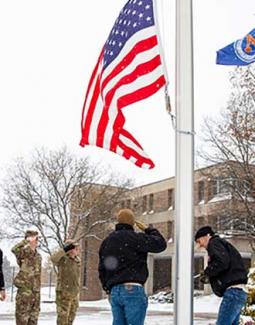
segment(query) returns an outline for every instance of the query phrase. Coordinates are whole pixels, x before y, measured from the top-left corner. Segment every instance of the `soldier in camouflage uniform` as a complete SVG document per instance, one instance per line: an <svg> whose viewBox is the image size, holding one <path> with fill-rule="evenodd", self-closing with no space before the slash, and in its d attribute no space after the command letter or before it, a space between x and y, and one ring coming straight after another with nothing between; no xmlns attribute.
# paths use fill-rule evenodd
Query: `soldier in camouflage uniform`
<svg viewBox="0 0 255 325"><path fill-rule="evenodd" d="M37 252L38 238L38 231L28 230L25 234L25 239L13 247L12 251L16 257L17 263L19 265L20 269L17 275L14 280L14 285L18 288L16 298L16 310L15 314L16 318L16 325L36 325L38 321L38 318L40 310L40 299L41 277L41 255Z"/></svg>
<svg viewBox="0 0 255 325"><path fill-rule="evenodd" d="M54 265L56 265L58 270L56 293L57 315L57 325L69 325L73 324L76 313L78 306L79 301L80 279L80 275L81 263L79 255L79 244L72 240L68 240L65 244L63 249L59 249L57 252L52 255L51 259Z"/></svg>

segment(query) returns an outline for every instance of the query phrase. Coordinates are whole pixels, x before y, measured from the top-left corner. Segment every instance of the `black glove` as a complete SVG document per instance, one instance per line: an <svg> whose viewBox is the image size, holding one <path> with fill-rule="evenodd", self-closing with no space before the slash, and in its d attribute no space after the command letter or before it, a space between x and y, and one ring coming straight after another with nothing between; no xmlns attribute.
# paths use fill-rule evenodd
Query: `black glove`
<svg viewBox="0 0 255 325"><path fill-rule="evenodd" d="M200 275L199 279L201 283L206 284L207 284L211 281L209 281L209 278L203 271Z"/></svg>
<svg viewBox="0 0 255 325"><path fill-rule="evenodd" d="M110 295L111 290L109 288L105 286L103 286L103 290L108 294L106 295Z"/></svg>
<svg viewBox="0 0 255 325"><path fill-rule="evenodd" d="M76 246L72 243L64 245L64 248L63 248L65 252L67 252L75 248Z"/></svg>

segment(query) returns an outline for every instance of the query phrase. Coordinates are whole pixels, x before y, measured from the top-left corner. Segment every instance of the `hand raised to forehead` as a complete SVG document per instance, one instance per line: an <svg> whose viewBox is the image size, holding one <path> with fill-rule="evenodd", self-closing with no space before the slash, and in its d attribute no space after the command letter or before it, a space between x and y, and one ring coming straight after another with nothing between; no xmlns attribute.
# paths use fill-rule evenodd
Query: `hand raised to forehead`
<svg viewBox="0 0 255 325"><path fill-rule="evenodd" d="M141 222L137 220L136 219L135 223L138 228L143 231L147 228L148 228L148 226Z"/></svg>

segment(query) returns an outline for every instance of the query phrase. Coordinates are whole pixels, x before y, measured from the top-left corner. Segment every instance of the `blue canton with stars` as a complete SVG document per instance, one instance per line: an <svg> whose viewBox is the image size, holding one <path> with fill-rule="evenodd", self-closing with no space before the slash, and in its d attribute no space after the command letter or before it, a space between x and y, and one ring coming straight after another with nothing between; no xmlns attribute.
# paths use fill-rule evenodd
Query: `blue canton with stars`
<svg viewBox="0 0 255 325"><path fill-rule="evenodd" d="M113 27L104 47L104 56L103 67L106 68L118 55L121 51L128 39L133 36L137 32L150 26L154 25L153 5L152 0L129 0L122 10Z"/></svg>

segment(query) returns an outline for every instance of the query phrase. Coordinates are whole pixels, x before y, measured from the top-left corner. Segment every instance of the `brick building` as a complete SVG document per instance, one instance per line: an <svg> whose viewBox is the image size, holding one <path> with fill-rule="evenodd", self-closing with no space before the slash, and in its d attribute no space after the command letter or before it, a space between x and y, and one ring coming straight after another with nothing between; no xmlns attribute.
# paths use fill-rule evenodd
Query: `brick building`
<svg viewBox="0 0 255 325"><path fill-rule="evenodd" d="M243 188L241 179L230 177L228 173L228 169L225 164L220 164L194 171L194 231L205 224L210 224L215 230L224 235L238 248L245 261L248 268L250 266L252 255L252 251L245 230L246 221L245 208L245 203L235 198L233 191L234 186L239 186ZM151 294L159 290L166 289L173 289L174 281L174 247L175 243L174 232L174 222L175 214L174 195L175 179L174 177L138 187L128 191L116 207L116 210L125 207L133 209L136 214L138 219L159 229L168 242L167 250L159 254L150 254L148 258L149 276L146 286L147 293ZM98 263L98 250L101 242L98 237L103 238L115 227L111 220L110 222L100 226L100 236L97 236L85 239L82 244L82 259L83 263L82 270L81 300L90 300L101 299L104 295L99 282L97 269ZM206 251L195 251L194 258L194 273L197 274L206 266ZM249 206L253 207L255 203L252 193L248 193L249 197ZM99 217L95 215L91 215L89 220L87 220L87 227ZM195 289L207 289L196 280L195 283ZM240 223L244 223L244 227L240 227Z"/></svg>

